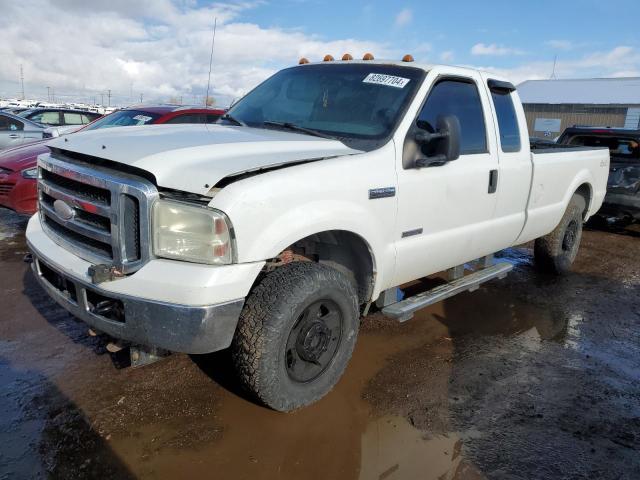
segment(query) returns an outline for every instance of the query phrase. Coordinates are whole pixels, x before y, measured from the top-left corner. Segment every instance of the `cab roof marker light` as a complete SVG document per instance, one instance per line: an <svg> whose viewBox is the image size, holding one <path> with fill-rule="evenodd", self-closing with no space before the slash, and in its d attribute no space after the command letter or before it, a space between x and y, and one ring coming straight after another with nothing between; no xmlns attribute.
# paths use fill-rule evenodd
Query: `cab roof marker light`
<svg viewBox="0 0 640 480"><path fill-rule="evenodd" d="M323 61L326 62L330 61L334 61L334 57L332 55L328 54L324 56Z"/></svg>
<svg viewBox="0 0 640 480"><path fill-rule="evenodd" d="M308 64L309 62L309 60L307 58L304 57L300 58L300 59L298 63L299 65Z"/></svg>
<svg viewBox="0 0 640 480"><path fill-rule="evenodd" d="M407 54L403 56L402 61L405 62L413 62L414 60L413 56L409 54Z"/></svg>
<svg viewBox="0 0 640 480"><path fill-rule="evenodd" d="M370 53L365 53L363 57L363 60L367 61L374 60L374 56Z"/></svg>
<svg viewBox="0 0 640 480"><path fill-rule="evenodd" d="M344 61L348 61L353 60L353 56L350 54L349 53L345 53L342 57L343 62Z"/></svg>

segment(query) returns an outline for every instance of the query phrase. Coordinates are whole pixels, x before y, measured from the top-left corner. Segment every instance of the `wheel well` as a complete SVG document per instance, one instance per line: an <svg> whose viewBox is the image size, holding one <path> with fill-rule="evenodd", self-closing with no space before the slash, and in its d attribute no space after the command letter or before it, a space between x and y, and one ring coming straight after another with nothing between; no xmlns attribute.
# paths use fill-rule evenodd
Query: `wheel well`
<svg viewBox="0 0 640 480"><path fill-rule="evenodd" d="M267 270L272 270L282 265L296 261L313 261L330 266L346 274L353 282L356 287L360 305L370 300L373 291L374 281L374 260L370 247L364 239L358 235L348 231L332 230L311 235L295 242L286 248L275 258L268 261L266 266Z"/></svg>
<svg viewBox="0 0 640 480"><path fill-rule="evenodd" d="M588 183L584 183L576 190L575 194L581 195L585 201L585 209L583 212L583 219L586 219L589 209L592 197L591 187Z"/></svg>

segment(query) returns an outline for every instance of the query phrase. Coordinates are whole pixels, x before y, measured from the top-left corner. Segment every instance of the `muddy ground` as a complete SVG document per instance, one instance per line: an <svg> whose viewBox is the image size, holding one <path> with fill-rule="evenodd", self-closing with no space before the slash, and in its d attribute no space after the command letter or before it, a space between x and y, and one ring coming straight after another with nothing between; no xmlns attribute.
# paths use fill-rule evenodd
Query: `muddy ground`
<svg viewBox="0 0 640 480"><path fill-rule="evenodd" d="M29 478L85 478L388 479L575 478L640 479L640 239L637 231L586 231L574 274L558 279L535 272L529 248L511 249L504 257L517 265L508 277L420 312L414 319L402 325L375 313L365 318L353 360L339 385L318 404L291 414L279 414L249 402L234 381L226 352L205 356L174 355L158 363L138 369L118 369L119 359L108 354L101 339L87 336L86 328L50 301L35 283L25 262L24 219L0 209L0 480Z"/></svg>

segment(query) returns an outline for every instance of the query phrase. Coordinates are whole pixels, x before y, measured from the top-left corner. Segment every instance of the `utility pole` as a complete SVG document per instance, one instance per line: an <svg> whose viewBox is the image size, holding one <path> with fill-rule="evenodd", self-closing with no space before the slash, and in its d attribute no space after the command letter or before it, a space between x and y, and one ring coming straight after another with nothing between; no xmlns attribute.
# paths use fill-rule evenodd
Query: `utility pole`
<svg viewBox="0 0 640 480"><path fill-rule="evenodd" d="M24 65L20 64L20 70L21 90L21 97L23 101L25 98L24 81L24 77L23 66Z"/></svg>
<svg viewBox="0 0 640 480"><path fill-rule="evenodd" d="M556 69L557 59L557 55L555 55L554 58L553 66L552 71L550 78L551 79L556 79L555 71Z"/></svg>
<svg viewBox="0 0 640 480"><path fill-rule="evenodd" d="M101 106L104 106L104 92L102 92L100 93L101 97Z"/></svg>
<svg viewBox="0 0 640 480"><path fill-rule="evenodd" d="M144 94L140 93L140 102L142 105L143 101L143 95Z"/></svg>
<svg viewBox="0 0 640 480"><path fill-rule="evenodd" d="M109 88L107 96L108 98L108 106L110 107L111 91Z"/></svg>
<svg viewBox="0 0 640 480"><path fill-rule="evenodd" d="M52 91L51 96L52 102L55 103L55 91L53 87L52 86L51 93Z"/></svg>
<svg viewBox="0 0 640 480"><path fill-rule="evenodd" d="M50 92L50 88L49 86L45 87L47 88L47 96L48 102L51 102Z"/></svg>

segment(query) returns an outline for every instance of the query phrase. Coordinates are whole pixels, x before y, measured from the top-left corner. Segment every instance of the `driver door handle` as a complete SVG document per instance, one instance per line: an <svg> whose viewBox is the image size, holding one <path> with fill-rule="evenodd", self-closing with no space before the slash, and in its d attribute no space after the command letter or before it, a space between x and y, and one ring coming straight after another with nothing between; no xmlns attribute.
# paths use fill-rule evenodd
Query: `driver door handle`
<svg viewBox="0 0 640 480"><path fill-rule="evenodd" d="M19 135L17 134L11 134L10 133L9 138L14 139L19 138Z"/></svg>
<svg viewBox="0 0 640 480"><path fill-rule="evenodd" d="M499 170L495 169L489 172L489 178L488 193L491 194L495 193L497 191L498 179L498 171Z"/></svg>

